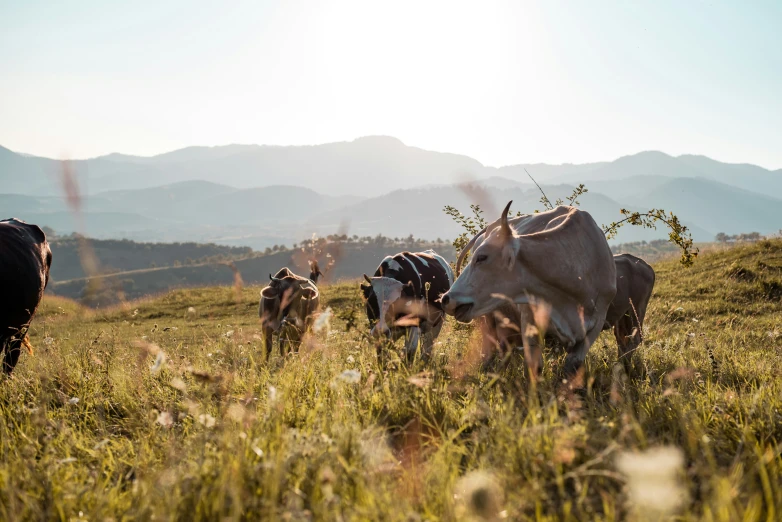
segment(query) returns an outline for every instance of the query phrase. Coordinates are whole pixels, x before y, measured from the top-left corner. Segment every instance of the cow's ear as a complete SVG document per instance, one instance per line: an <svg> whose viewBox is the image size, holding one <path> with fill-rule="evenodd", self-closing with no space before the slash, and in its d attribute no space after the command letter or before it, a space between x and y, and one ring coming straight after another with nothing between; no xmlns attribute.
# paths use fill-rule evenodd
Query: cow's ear
<svg viewBox="0 0 782 522"><path fill-rule="evenodd" d="M501 250L501 263L508 271L512 270L516 262L518 256L520 245L518 238L513 237L509 237L504 243Z"/></svg>

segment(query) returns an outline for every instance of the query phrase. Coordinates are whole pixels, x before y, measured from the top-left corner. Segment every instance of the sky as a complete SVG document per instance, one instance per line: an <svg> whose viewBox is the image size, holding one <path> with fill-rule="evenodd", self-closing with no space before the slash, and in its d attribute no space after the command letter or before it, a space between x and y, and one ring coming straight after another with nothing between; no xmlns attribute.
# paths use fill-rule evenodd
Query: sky
<svg viewBox="0 0 782 522"><path fill-rule="evenodd" d="M573 163L608 160L645 150L661 150L670 154L703 154L722 161L754 163L772 169L782 168L782 6L781 0L620 2L598 1L318 1L85 1L56 2L0 0L0 145L16 151L56 158L87 158L114 152L149 156L192 145L256 144L299 145L351 140L364 135L391 135L420 148L469 155L486 165L499 166L524 162Z"/></svg>

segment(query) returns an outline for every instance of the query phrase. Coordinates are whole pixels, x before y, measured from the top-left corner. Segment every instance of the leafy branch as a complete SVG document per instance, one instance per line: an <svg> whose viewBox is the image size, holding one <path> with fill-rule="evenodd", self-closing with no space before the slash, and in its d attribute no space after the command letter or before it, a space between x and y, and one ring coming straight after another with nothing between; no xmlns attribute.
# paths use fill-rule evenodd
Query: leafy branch
<svg viewBox="0 0 782 522"><path fill-rule="evenodd" d="M453 240L453 245L457 253L465 247L472 237L478 234L487 224L483 216L483 211L478 204L471 204L470 208L473 214L471 217L463 215L459 210L452 206L446 205L443 210L448 215L465 230Z"/></svg>
<svg viewBox="0 0 782 522"><path fill-rule="evenodd" d="M621 209L620 213L625 217L619 221L613 222L607 226L603 224L602 228L608 240L616 236L620 227L626 224L648 228L656 229L658 221L664 223L669 229L668 240L679 247L682 253L680 263L686 267L692 266L699 252L698 248L693 246L693 240L686 226L682 224L677 216L662 209L652 209L647 212L640 212Z"/></svg>
<svg viewBox="0 0 782 522"><path fill-rule="evenodd" d="M662 209L652 209L647 212L640 212L621 209L620 212L624 218L601 227L608 240L615 238L619 228L626 224L655 229L660 221L669 228L668 241L678 246L682 253L680 263L686 267L690 267L694 262L699 252L697 247L694 247L693 240L688 228L682 224L677 216ZM483 211L478 204L471 204L472 217L465 216L457 208L450 206L445 206L443 211L465 230L452 242L457 253L462 251L473 236L477 235L487 224L483 216ZM566 199L569 206L580 206L579 197L589 191L584 184L579 184ZM540 201L543 205L545 210L551 210L555 207L535 180L525 168L527 174L542 194ZM564 199L558 198L555 202L556 206L564 205ZM517 212L516 217L522 214Z"/></svg>

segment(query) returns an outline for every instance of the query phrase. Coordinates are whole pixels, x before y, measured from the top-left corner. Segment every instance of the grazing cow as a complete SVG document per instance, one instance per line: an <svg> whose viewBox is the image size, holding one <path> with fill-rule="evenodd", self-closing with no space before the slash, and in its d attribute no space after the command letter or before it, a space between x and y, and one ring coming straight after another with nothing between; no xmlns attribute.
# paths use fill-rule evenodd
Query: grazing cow
<svg viewBox="0 0 782 522"><path fill-rule="evenodd" d="M642 329L648 303L652 293L655 281L655 273L651 266L641 259L629 254L614 255L616 270L616 295L608 310L603 330L612 329L617 342L620 359L628 370L632 354L642 341Z"/></svg>
<svg viewBox="0 0 782 522"><path fill-rule="evenodd" d="M605 235L589 214L574 207L562 206L542 213L520 216L508 221L509 202L499 220L488 226L472 239L460 256L462 261L466 252L480 241L464 271L441 300L445 311L465 323L513 304L528 304L520 308L520 332L525 341L533 341L526 328L535 322L533 305L545 306L548 332L557 337L568 352L565 364L565 374L571 377L582 367L588 349L602 331L608 309L616 294L616 269ZM534 361L539 364L539 347Z"/></svg>
<svg viewBox="0 0 782 522"><path fill-rule="evenodd" d="M286 267L281 269L275 276L270 275L270 284L261 290L261 297L259 305L259 314L263 326L266 357L270 356L272 348L272 338L274 333L278 333L280 354L284 356L289 346L297 352L303 334L310 328L314 319L314 315L319 306L319 292L313 280L297 276ZM310 276L316 278L321 274L315 262Z"/></svg>
<svg viewBox="0 0 782 522"><path fill-rule="evenodd" d="M630 356L642 341L642 330L647 306L652 293L655 280L654 270L643 260L629 254L614 255L616 271L616 295L608 309L603 330L613 330L619 350L619 358L629 370ZM495 311L480 318L480 324L483 340L483 353L493 353L497 348L502 355L507 355L513 350L521 347L523 343L521 332L521 317L523 305L512 305L508 303L501 306Z"/></svg>
<svg viewBox="0 0 782 522"><path fill-rule="evenodd" d="M26 335L31 321L39 305L48 282L52 258L52 254L44 232L37 226L12 218L0 221L0 293L0 351L3 355L3 371L7 374L11 373L18 361L22 344L27 345Z"/></svg>
<svg viewBox="0 0 782 522"><path fill-rule="evenodd" d="M445 315L439 300L440 296L449 290L454 280L453 272L445 259L432 250L417 253L404 252L385 258L375 272L374 277L364 276L366 282L361 284L372 335L378 337L385 337L395 341L402 337L406 337L405 352L408 358L413 358L420 342L424 357L428 357L432 346L442 327Z"/></svg>

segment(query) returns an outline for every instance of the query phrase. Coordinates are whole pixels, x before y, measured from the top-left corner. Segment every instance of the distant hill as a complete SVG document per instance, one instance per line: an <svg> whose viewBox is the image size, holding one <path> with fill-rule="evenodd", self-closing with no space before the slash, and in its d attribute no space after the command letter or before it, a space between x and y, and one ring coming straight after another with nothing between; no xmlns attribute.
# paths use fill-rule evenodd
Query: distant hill
<svg viewBox="0 0 782 522"><path fill-rule="evenodd" d="M139 157L117 154L71 163L88 195L81 200L85 227L81 228L61 196L60 163L50 159L27 156L0 147L0 208L6 214L51 227L62 235L76 231L98 238L126 238L141 241L174 242L180 241L207 242L260 249L277 244L290 244L313 233L332 234L343 228L362 235L384 234L393 237L451 238L461 231L441 210L447 204L467 211L471 203L481 203L489 218L513 198L515 208L526 212L541 208L539 192L527 173L543 186L552 201L568 195L577 183L584 183L590 192L580 200L600 224L617 220L621 208L643 210L658 206L678 214L691 229L696 240L710 241L716 232L737 233L757 231L763 234L782 229L782 213L769 211L782 205L782 172L744 164L725 164L700 156L687 155L676 157L652 150L606 162L555 165L525 164L497 168L484 166L469 157L422 150L390 137L374 136L347 142L295 147L236 145L217 147L191 147L152 157ZM624 229L615 241L628 242L664 238L665 230Z"/></svg>
<svg viewBox="0 0 782 522"><path fill-rule="evenodd" d="M72 239L55 241L52 247L54 258L52 280L47 289L48 293L77 300L89 306L98 307L115 304L124 299L134 299L183 287L215 285L231 285L235 283L235 271L228 263L232 263L244 284L262 284L268 281L269 275L286 266L305 276L309 274L308 261L312 258L317 259L325 275L320 284L326 284L345 279L359 279L363 273L373 273L384 256L406 250L416 251L431 248L452 261L456 256L452 245L417 242L394 242L382 239L362 242L333 242L310 248L282 251L261 255L248 249L230 249L213 245L181 244L172 245L135 243L128 241L89 241L102 268L110 272L88 277L82 272L77 242Z"/></svg>
<svg viewBox="0 0 782 522"><path fill-rule="evenodd" d="M118 154L71 162L73 169L79 173L83 191L90 194L118 190L136 190L187 181L201 180L242 189L274 185L291 185L305 187L322 194L335 196L350 195L375 197L392 191L426 185L451 184L468 180L480 180L496 176L522 183L530 183L525 169L540 182L570 184L593 181L620 180L642 176L699 177L762 193L782 193L782 171L770 171L754 165L722 163L702 156L686 155L675 157L656 151L643 152L607 162L553 165L539 164L521 164L496 168L484 165L468 156L430 151L406 145L397 139L386 136L368 136L351 141L308 146L231 145L212 147L190 147L151 157L141 157ZM60 189L57 180L62 166L55 160L15 153L0 146L0 192L34 195L57 195Z"/></svg>

